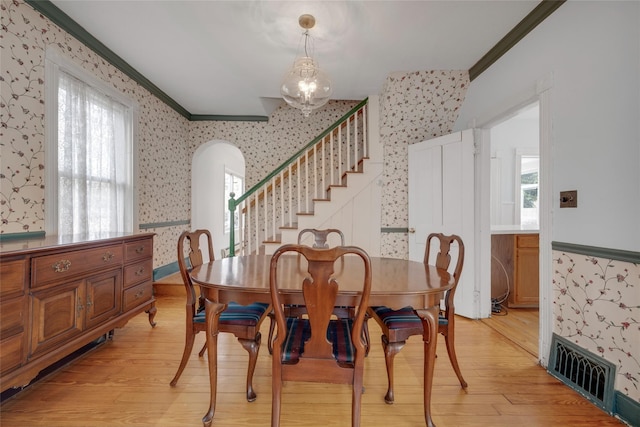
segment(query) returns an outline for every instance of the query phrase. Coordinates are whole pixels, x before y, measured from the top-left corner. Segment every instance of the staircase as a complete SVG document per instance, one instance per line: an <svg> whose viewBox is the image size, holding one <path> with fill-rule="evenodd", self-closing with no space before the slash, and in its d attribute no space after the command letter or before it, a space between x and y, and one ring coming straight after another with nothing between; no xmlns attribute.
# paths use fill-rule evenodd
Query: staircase
<svg viewBox="0 0 640 427"><path fill-rule="evenodd" d="M369 142L367 130L368 118L368 98L359 104L255 186L236 199L232 192L229 202L232 221L239 221L241 237L237 243L234 232L230 237L230 257L239 251L244 254L258 253L271 254L284 243L297 243L298 232L305 228L341 228L347 238L347 244L355 244L364 247L366 242L358 235L371 236L371 230L363 230L363 224L370 221L371 227L380 230L376 215L365 217L355 215L354 207L363 208L370 204L380 209L378 179L382 172L382 163L370 160Z"/></svg>

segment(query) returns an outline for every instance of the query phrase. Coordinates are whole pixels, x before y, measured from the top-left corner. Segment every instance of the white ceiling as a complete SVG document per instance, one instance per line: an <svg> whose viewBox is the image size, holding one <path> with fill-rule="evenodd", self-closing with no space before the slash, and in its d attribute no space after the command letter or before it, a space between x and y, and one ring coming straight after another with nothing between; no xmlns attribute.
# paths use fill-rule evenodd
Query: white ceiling
<svg viewBox="0 0 640 427"><path fill-rule="evenodd" d="M267 115L281 102L279 87L285 73L301 50L302 30L298 23L298 16L308 12L316 17L316 25L311 31L315 44L314 57L331 78L334 85L333 99L360 100L380 92L385 79L391 72L446 69L467 71L538 4L538 0L499 0L345 1L264 1L110 0L51 0L54 4L126 62L192 114L221 115Z"/></svg>

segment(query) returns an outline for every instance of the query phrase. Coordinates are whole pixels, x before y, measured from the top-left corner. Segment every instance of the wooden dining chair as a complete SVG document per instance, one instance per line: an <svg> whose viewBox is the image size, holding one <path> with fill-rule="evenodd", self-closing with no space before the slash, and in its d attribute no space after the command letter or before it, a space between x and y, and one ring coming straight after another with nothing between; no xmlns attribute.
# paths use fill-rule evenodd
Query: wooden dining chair
<svg viewBox="0 0 640 427"><path fill-rule="evenodd" d="M332 228L330 229L316 229L309 228L301 230L298 234L298 245L303 244L310 234L313 239L312 248L330 248L329 239L331 235L336 235L340 246L345 246L345 240L344 235L341 230ZM285 308L285 317L299 317L306 315L306 307L303 305L287 305ZM353 317L354 313L353 307L334 307L334 315L341 318ZM275 325L273 317L273 311L269 315L271 318L269 333L268 346L269 353L272 354L273 350L273 337ZM369 335L367 322L365 322L364 334L366 346L366 354L368 354L369 348Z"/></svg>
<svg viewBox="0 0 640 427"><path fill-rule="evenodd" d="M352 427L360 426L361 400L363 389L363 378L365 346L362 334L371 287L371 269L369 256L363 249L351 246L340 246L328 249L318 249L307 246L289 244L281 247L273 254L270 265L270 290L277 329L272 358L272 427L280 426L281 394L284 381L303 381L352 385ZM340 285L334 276L334 266L339 272L338 261L342 256L360 256L364 267L362 277L357 279L362 293L355 293L351 305L356 306L354 318L336 318L333 314ZM286 275L278 272L278 261L284 254L300 254L306 261L308 265L305 269L308 273L301 286L308 317L285 317L285 310L287 289L291 289L294 284L286 282Z"/></svg>
<svg viewBox="0 0 640 427"><path fill-rule="evenodd" d="M384 351L388 380L388 390L384 400L391 405L394 401L394 378L393 369L394 357L403 347L410 336L418 335L422 336L424 331L422 321L412 307L405 307L398 310L394 310L385 306L375 306L369 308L368 315L376 320L382 330L382 343ZM433 239L437 239L439 243L439 251L436 256L435 263L436 267L449 270L451 259L450 249L452 244L456 243L458 248L457 262L453 271L454 286L445 293L445 309L439 314L438 323L438 332L444 336L450 361L462 387L467 389L467 383L463 378L457 360L454 344L454 324L455 318L454 297L456 288L458 284L464 261L464 243L458 235L445 235L441 233L433 233L428 236L424 258L424 263L428 264Z"/></svg>
<svg viewBox="0 0 640 427"><path fill-rule="evenodd" d="M192 232L186 231L180 235L177 247L178 263L187 294L186 311L186 335L184 351L178 370L171 382L171 386L175 386L183 371L189 359L197 332L206 331L205 313L202 301L197 295L189 273L192 268L203 264L204 259L201 247L201 239L205 238L208 251L208 261L213 262L214 256L212 238L209 231L200 229ZM249 360L246 385L246 397L249 402L255 401L256 397L252 383L261 340L260 325L270 311L269 304L255 303L246 306L231 302L220 315L219 322L219 332L228 332L234 334L243 347L249 354ZM186 265L185 254L185 248L188 248L188 254L189 266ZM206 343L198 355L202 357L206 349Z"/></svg>

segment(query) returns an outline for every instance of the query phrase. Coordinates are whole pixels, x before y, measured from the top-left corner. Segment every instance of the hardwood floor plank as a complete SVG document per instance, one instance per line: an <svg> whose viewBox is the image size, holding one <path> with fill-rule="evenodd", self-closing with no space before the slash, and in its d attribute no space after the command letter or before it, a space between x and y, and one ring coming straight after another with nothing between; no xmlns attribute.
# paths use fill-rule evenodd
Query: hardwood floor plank
<svg viewBox="0 0 640 427"><path fill-rule="evenodd" d="M197 353L204 343L204 335L198 334L191 359L176 387L168 386L180 360L184 343L184 303L180 297L160 296L157 302L157 328L150 329L145 315L137 316L123 328L115 331L114 338L2 403L0 410L0 425L10 427L87 427L149 426L172 427L202 426L201 419L208 407L209 389L206 358L199 358ZM456 324L456 347L462 372L469 385L466 391L461 389L449 362L442 337L438 341L432 402L433 418L438 427L561 426L565 427L618 426L624 425L548 374L530 353L482 321L460 319ZM373 345L365 363L365 392L363 396L362 425L369 427L412 427L424 425L422 401L423 381L423 345L419 338L410 340L395 359L396 401L392 406L384 403L387 381L379 330L373 321L369 323ZM266 347L268 320L263 327L263 339L254 378L257 400L249 404L244 396L248 354L229 333L219 336L219 383L214 427L269 426L271 407L271 360ZM343 385L304 383L285 383L282 407L282 427L346 426L350 423L351 389Z"/></svg>

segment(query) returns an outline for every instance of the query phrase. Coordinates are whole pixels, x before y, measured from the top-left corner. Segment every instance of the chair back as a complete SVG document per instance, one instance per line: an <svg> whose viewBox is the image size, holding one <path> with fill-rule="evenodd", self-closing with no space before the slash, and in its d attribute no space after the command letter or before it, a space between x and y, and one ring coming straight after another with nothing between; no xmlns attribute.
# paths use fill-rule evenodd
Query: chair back
<svg viewBox="0 0 640 427"><path fill-rule="evenodd" d="M214 260L212 237L209 231L204 229L199 229L194 231L184 231L180 236L178 240L177 251L178 264L185 287L187 295L187 308L191 307L191 319L196 313L196 303L198 299L192 282L189 273L192 268L202 265L205 261L201 246L201 242L203 235L206 240L205 244L208 250L208 261L210 262Z"/></svg>
<svg viewBox="0 0 640 427"><path fill-rule="evenodd" d="M331 361L338 367L332 346L328 339L329 328L340 285L334 276L334 264L344 256L359 256L363 262L362 292L355 299L356 310L350 335L355 351L353 362L346 365L363 367L365 347L362 337L362 333L371 287L371 269L369 256L363 249L352 246L340 246L329 249L322 249L290 244L280 247L272 256L270 267L270 290L277 328L277 334L273 351L274 365L283 359L283 346L287 332L287 319L284 314L284 306L291 301L285 301L281 292L278 274L279 261L284 254L300 254L307 262L308 275L301 284L304 302L307 308L310 336L304 344L303 352L299 356L297 364L306 369L301 365L317 362L322 359ZM338 376L312 368L307 370L310 376L307 380L314 381L313 374L317 375L316 381L325 382L351 382L338 380ZM331 364L322 365L330 370ZM293 285L289 283L286 288L290 290ZM331 377L330 381L321 381ZM295 377L300 379L300 373Z"/></svg>
<svg viewBox="0 0 640 427"><path fill-rule="evenodd" d="M449 270L451 262L451 248L453 244L457 245L457 260L453 271L454 285L451 289L446 292L445 297L445 318L454 315L454 297L456 288L458 284L464 261L464 245L462 239L457 235L446 235L442 233L431 233L427 238L426 249L424 259L425 264L429 263L433 239L437 239L439 243L439 249L435 259L435 266L444 269Z"/></svg>
<svg viewBox="0 0 640 427"><path fill-rule="evenodd" d="M299 232L298 237L298 245L303 244L304 238L306 234L312 234L314 238L314 242L312 247L317 248L329 248L328 239L329 235L334 234L338 235L340 240L340 246L345 246L345 239L343 233L338 229L326 229L322 230L318 229L304 229Z"/></svg>

